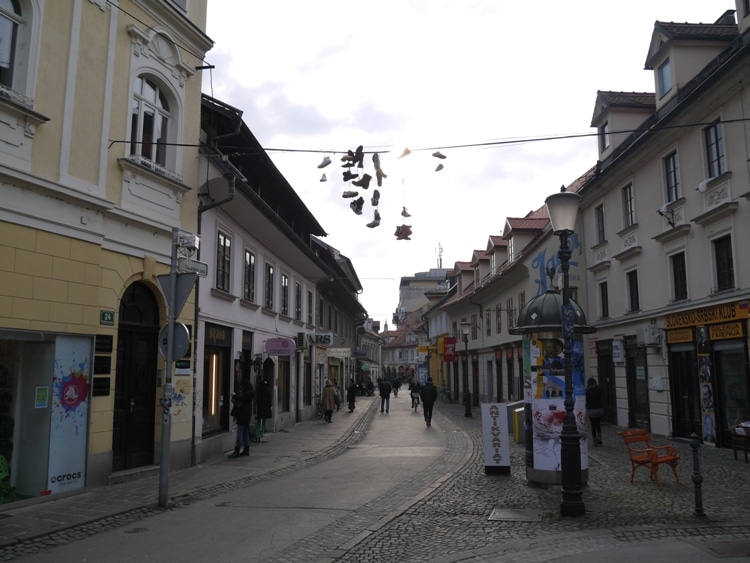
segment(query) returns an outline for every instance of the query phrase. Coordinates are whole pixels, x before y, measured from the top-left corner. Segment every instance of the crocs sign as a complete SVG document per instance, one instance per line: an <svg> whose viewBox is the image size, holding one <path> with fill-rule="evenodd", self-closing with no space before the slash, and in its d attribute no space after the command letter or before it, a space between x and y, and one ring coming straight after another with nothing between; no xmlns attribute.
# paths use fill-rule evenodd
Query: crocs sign
<svg viewBox="0 0 750 563"><path fill-rule="evenodd" d="M296 350L296 342L290 338L271 338L265 342L265 350L267 354L275 356L291 356Z"/></svg>

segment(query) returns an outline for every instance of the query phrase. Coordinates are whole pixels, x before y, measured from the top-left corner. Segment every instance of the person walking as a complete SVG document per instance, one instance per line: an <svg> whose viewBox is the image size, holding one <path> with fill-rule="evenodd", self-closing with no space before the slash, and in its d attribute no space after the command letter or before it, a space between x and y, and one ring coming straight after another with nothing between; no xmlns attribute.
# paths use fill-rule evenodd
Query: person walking
<svg viewBox="0 0 750 563"><path fill-rule="evenodd" d="M232 397L233 408L231 414L236 420L237 427L236 436L236 444L233 453L228 456L230 458L237 458L241 456L249 456L250 438L249 428L252 417L254 394L253 386L250 379L244 378L241 382L239 387ZM244 448L240 454L240 448L244 446Z"/></svg>
<svg viewBox="0 0 750 563"><path fill-rule="evenodd" d="M433 381L431 377L428 377L425 385L421 387L420 394L421 400L422 400L424 416L427 428L431 426L431 422L434 404L438 396L437 388L433 385Z"/></svg>
<svg viewBox="0 0 750 563"><path fill-rule="evenodd" d="M414 377L411 382L409 387L412 400L411 408L414 408L415 412L418 412L417 408L419 404L420 398L420 393L422 386L421 386L417 377Z"/></svg>
<svg viewBox="0 0 750 563"><path fill-rule="evenodd" d="M347 391L347 398L349 413L353 412L355 408L356 397L358 388L356 382L352 381Z"/></svg>
<svg viewBox="0 0 750 563"><path fill-rule="evenodd" d="M602 389L593 377L588 379L586 390L586 407L591 425L592 434L594 446L603 446L601 430L601 419L603 414Z"/></svg>
<svg viewBox="0 0 750 563"><path fill-rule="evenodd" d="M257 399L256 428L256 441L260 441L265 433L266 420L272 418L272 389L267 379L263 379L258 386Z"/></svg>
<svg viewBox="0 0 750 563"><path fill-rule="evenodd" d="M325 386L322 395L322 401L324 412L324 420L330 424L332 421L332 415L333 411L339 404L337 389L330 380L326 380Z"/></svg>
<svg viewBox="0 0 750 563"><path fill-rule="evenodd" d="M378 378L378 383L379 391L381 399L381 408L380 412L383 413L385 408L385 413L389 413L390 395L392 391L392 386L386 379Z"/></svg>

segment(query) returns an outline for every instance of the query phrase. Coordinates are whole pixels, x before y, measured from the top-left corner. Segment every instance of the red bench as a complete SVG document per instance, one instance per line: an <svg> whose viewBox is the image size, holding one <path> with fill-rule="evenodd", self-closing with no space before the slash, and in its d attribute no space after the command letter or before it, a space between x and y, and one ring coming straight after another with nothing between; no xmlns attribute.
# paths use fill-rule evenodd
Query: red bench
<svg viewBox="0 0 750 563"><path fill-rule="evenodd" d="M623 439L627 448L631 464L631 476L630 483L633 484L635 470L640 467L645 467L649 469L651 480L655 481L660 490L662 486L658 476L659 465L665 464L671 467L677 483L681 484L676 469L680 456L675 447L670 445L658 446L651 444L650 433L644 429L629 429L618 433Z"/></svg>

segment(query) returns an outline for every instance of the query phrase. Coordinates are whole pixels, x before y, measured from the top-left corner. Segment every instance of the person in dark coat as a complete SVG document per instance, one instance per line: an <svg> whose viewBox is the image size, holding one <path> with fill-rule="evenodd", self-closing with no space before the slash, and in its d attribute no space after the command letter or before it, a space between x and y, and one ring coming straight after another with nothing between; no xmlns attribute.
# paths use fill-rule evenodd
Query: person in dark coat
<svg viewBox="0 0 750 563"><path fill-rule="evenodd" d="M422 401L425 421L427 427L430 427L434 404L438 396L437 388L433 385L433 381L431 377L428 377L425 385L421 387L420 393L420 397Z"/></svg>
<svg viewBox="0 0 750 563"><path fill-rule="evenodd" d="M594 446L603 446L601 430L601 419L603 415L603 410L602 389L593 377L588 379L586 390L586 407L591 425L592 434Z"/></svg>
<svg viewBox="0 0 750 563"><path fill-rule="evenodd" d="M356 382L352 381L347 391L347 399L349 412L351 413L355 410L355 406L357 391L357 386Z"/></svg>
<svg viewBox="0 0 750 563"><path fill-rule="evenodd" d="M422 386L420 385L419 381L416 376L412 380L409 387L410 391L410 394L412 401L411 407L415 409L415 412L417 412L417 408L419 404L420 400L420 394Z"/></svg>
<svg viewBox="0 0 750 563"><path fill-rule="evenodd" d="M252 384L249 379L243 379L238 389L232 397L233 408L232 415L236 420L237 425L236 444L233 453L228 457L235 458L241 456L249 456L250 438L249 428L252 418L254 392ZM244 448L240 454L240 448L244 446Z"/></svg>
<svg viewBox="0 0 750 563"><path fill-rule="evenodd" d="M378 383L379 391L381 399L381 408L380 412L383 413L385 408L385 413L389 413L390 397L392 390L392 386L386 379L378 378Z"/></svg>
<svg viewBox="0 0 750 563"><path fill-rule="evenodd" d="M272 389L267 379L263 379L258 387L257 402L257 410L256 419L257 423L256 430L256 435L258 438L262 437L265 432L265 423L266 419L272 418Z"/></svg>

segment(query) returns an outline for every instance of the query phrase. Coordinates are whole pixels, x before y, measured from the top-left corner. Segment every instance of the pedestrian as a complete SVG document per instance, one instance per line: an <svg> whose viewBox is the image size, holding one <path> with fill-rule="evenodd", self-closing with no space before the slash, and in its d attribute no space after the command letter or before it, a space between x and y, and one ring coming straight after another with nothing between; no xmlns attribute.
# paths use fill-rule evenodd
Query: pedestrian
<svg viewBox="0 0 750 563"><path fill-rule="evenodd" d="M249 378L243 378L239 387L232 397L233 408L230 414L236 419L237 428L236 435L236 441L234 452L227 457L231 458L236 458L241 456L249 456L250 438L249 428L252 417L254 394L252 383ZM244 446L244 448L240 454L240 448Z"/></svg>
<svg viewBox="0 0 750 563"><path fill-rule="evenodd" d="M392 385L394 397L398 397L398 392L401 386L401 382L399 378L395 378Z"/></svg>
<svg viewBox="0 0 750 563"><path fill-rule="evenodd" d="M415 412L418 412L417 409L420 400L420 396L421 386L417 377L414 377L411 382L409 387L412 400L411 408L414 408Z"/></svg>
<svg viewBox="0 0 750 563"><path fill-rule="evenodd" d="M340 404L336 387L333 384L330 380L326 380L326 381L322 396L322 400L324 412L324 418L326 422L331 423L333 410Z"/></svg>
<svg viewBox="0 0 750 563"><path fill-rule="evenodd" d="M385 408L385 413L389 413L390 395L392 391L392 386L386 379L378 378L378 383L379 391L381 399L381 408L380 412L383 413Z"/></svg>
<svg viewBox="0 0 750 563"><path fill-rule="evenodd" d="M354 411L355 407L356 398L358 387L356 382L352 381L347 391L347 398L349 413L351 413Z"/></svg>
<svg viewBox="0 0 750 563"><path fill-rule="evenodd" d="M601 430L601 420L603 413L602 390L595 379L592 377L587 380L586 395L586 407L591 425L592 434L594 446L603 446Z"/></svg>
<svg viewBox="0 0 750 563"><path fill-rule="evenodd" d="M264 436L265 430L266 420L272 418L272 392L271 387L267 379L262 379L257 391L256 435L256 440L259 441Z"/></svg>
<svg viewBox="0 0 750 563"><path fill-rule="evenodd" d="M422 400L424 416L427 427L430 427L434 404L438 396L437 388L433 384L433 379L429 376L425 385L421 387L420 394L421 400Z"/></svg>

